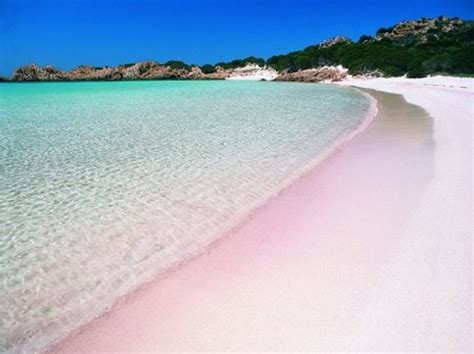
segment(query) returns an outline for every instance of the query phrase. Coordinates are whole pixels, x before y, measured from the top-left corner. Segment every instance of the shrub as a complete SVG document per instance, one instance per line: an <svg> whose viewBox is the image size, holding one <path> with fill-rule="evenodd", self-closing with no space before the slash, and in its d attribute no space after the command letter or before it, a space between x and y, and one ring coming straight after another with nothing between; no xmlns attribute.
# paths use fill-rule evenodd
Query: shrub
<svg viewBox="0 0 474 354"><path fill-rule="evenodd" d="M210 74L216 72L216 70L214 66L209 64L206 64L201 67L201 71L205 74Z"/></svg>
<svg viewBox="0 0 474 354"><path fill-rule="evenodd" d="M367 35L363 35L359 38L358 43L362 43L366 41L372 40L374 38L372 37Z"/></svg>
<svg viewBox="0 0 474 354"><path fill-rule="evenodd" d="M171 67L170 68L175 70L178 69L184 69L189 71L191 68L191 67L182 61L174 60L170 60L163 65L167 66Z"/></svg>

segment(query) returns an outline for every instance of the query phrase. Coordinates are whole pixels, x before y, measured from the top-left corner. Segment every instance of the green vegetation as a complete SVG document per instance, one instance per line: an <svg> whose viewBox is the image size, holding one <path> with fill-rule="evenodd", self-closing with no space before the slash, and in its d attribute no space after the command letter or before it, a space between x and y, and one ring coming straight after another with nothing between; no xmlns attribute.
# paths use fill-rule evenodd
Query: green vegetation
<svg viewBox="0 0 474 354"><path fill-rule="evenodd" d="M363 43L365 41L373 40L373 37L365 35L362 35L359 39L358 43Z"/></svg>
<svg viewBox="0 0 474 354"><path fill-rule="evenodd" d="M265 60L262 58L258 58L253 56L245 58L234 60L230 62L220 62L215 65L216 67L219 66L223 68L224 69L233 69L241 67L245 67L248 64L257 64L261 66L265 66Z"/></svg>
<svg viewBox="0 0 474 354"><path fill-rule="evenodd" d="M201 69L204 74L210 74L216 72L216 70L214 66L209 64L206 64L202 66Z"/></svg>
<svg viewBox="0 0 474 354"><path fill-rule="evenodd" d="M182 61L174 60L170 60L163 65L168 66L174 70L179 69L183 69L189 71L191 70L191 66L187 64Z"/></svg>
<svg viewBox="0 0 474 354"><path fill-rule="evenodd" d="M357 43L337 43L329 47L310 46L301 51L292 52L286 55L279 55L269 58L265 63L279 71L286 70L290 72L325 65L342 65L348 68L351 74L362 74L372 72L378 72L387 76L400 76L406 74L410 77L423 77L429 74L438 73L444 73L454 75L465 75L474 74L474 21L462 21L440 17L434 21L434 25L429 25L427 18L417 21L405 26L405 32L395 31L397 26L378 29L376 38L368 36L362 36ZM423 29L426 25L427 26L426 34Z"/></svg>
<svg viewBox="0 0 474 354"><path fill-rule="evenodd" d="M215 71L217 66L227 69L233 69L245 66L252 63L261 66L270 66L280 72L284 71L291 72L327 65L342 65L347 68L351 74L361 74L374 73L387 76L399 76L406 75L414 78L423 77L429 74L474 75L474 21L465 21L455 17L451 18L440 16L435 19L422 18L415 21L406 21L387 28L380 28L374 36L362 35L357 42L336 42L326 46L313 45L301 50L282 55L271 56L267 61L253 56L228 62L220 62L213 66L208 64L201 67L204 73L211 73Z"/></svg>

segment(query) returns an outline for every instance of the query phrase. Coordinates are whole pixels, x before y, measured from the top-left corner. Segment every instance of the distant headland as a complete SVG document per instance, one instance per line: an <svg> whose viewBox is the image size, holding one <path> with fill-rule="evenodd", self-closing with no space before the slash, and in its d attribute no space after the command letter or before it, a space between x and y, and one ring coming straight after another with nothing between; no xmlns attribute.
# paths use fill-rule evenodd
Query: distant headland
<svg viewBox="0 0 474 354"><path fill-rule="evenodd" d="M401 22L389 28L380 28L374 36L364 35L356 42L344 37L338 36L307 48L284 55L275 55L266 60L252 56L242 59L199 66L173 60L162 64L152 61L125 64L114 67L105 66L101 67L82 65L70 71L62 71L50 65L40 66L33 64L17 68L10 78L0 78L0 81L23 82L68 81L110 81L133 80L212 80L235 79L250 77L254 79L268 80L314 82L327 81L341 81L347 74L369 76L393 76L424 77L431 74L459 75L470 76L474 74L474 21L441 16L433 19L424 18Z"/></svg>

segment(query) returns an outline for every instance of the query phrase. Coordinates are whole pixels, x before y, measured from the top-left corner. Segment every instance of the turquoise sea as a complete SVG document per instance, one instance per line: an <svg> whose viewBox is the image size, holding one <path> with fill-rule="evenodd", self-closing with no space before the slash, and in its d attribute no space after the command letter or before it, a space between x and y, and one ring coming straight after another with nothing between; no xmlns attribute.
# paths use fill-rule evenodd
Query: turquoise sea
<svg viewBox="0 0 474 354"><path fill-rule="evenodd" d="M164 270L200 251L238 222L247 213L283 188L301 170L317 158L336 140L356 128L363 120L369 108L369 100L356 90L328 85L264 82L144 81L137 82L51 83L0 84L0 351L34 351L44 347L70 330L102 313L118 298Z"/></svg>

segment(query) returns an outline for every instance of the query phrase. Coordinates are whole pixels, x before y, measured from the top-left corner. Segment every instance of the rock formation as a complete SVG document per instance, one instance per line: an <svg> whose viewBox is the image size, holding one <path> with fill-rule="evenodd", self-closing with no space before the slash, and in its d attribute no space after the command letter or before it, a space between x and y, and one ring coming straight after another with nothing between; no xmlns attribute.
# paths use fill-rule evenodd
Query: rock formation
<svg viewBox="0 0 474 354"><path fill-rule="evenodd" d="M13 81L107 81L130 80L149 80L172 79L224 79L226 75L220 72L207 75L203 74L199 67L194 66L189 69L183 68L178 68L174 69L169 66L161 65L155 62L149 61L126 65L120 65L116 67L95 67L82 65L70 71L61 71L51 66L40 67L34 64L21 67L15 70L11 79Z"/></svg>
<svg viewBox="0 0 474 354"><path fill-rule="evenodd" d="M142 62L114 67L106 67L80 66L70 71L61 71L51 66L41 67L33 64L15 69L11 81L23 82L30 81L108 81L131 80L159 80L166 79L199 80L221 80L225 79L236 80L267 80L313 82L328 81L339 81L345 78L347 74L347 70L341 67L326 66L294 72L284 72L280 74L272 68L263 68L255 64L250 64L242 68L226 69L216 66L216 71L205 75L199 67L193 66L189 68L173 68L150 61Z"/></svg>
<svg viewBox="0 0 474 354"><path fill-rule="evenodd" d="M308 82L332 82L341 81L348 76L347 75L348 70L340 66L325 66L318 68L313 68L304 70L300 70L295 72L287 72L280 75L274 80L278 81L285 81Z"/></svg>
<svg viewBox="0 0 474 354"><path fill-rule="evenodd" d="M60 71L49 65L42 67L33 64L27 66L21 67L15 70L12 77L12 81L62 81L66 79L64 72Z"/></svg>
<svg viewBox="0 0 474 354"><path fill-rule="evenodd" d="M336 36L328 40L323 41L319 44L319 48L328 48L337 44L341 43L345 43L348 44L353 42L348 38L341 36Z"/></svg>
<svg viewBox="0 0 474 354"><path fill-rule="evenodd" d="M15 70L12 76L11 81L23 82L28 81L108 81L131 80L161 80L166 79L199 80L222 80L232 76L237 69L229 69L225 70L218 66L215 72L207 74L203 73L200 67L194 66L183 68L172 68L166 65L161 65L152 61L145 61L132 64L120 65L116 67L95 67L86 65L82 65L70 71L61 71L51 66L47 66L41 67L34 64L21 67Z"/></svg>
<svg viewBox="0 0 474 354"><path fill-rule="evenodd" d="M440 17L432 19L423 18L418 20L412 20L404 21L392 27L379 29L375 38L375 40L379 41L385 38L396 41L400 41L409 37L413 38L422 43L426 43L430 35L437 37L443 33L449 33L458 29L464 25L466 21L456 18L451 18L444 16L440 16Z"/></svg>

